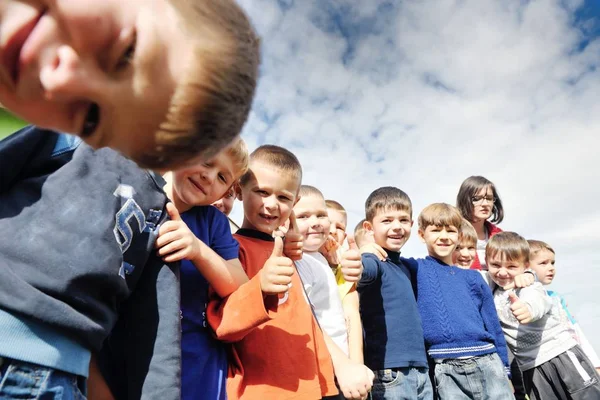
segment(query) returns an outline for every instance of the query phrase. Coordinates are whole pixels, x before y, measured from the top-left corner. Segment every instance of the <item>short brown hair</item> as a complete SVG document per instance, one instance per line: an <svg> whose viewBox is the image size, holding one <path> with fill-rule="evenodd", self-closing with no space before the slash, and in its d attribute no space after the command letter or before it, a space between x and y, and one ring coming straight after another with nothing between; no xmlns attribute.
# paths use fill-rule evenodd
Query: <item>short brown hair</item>
<svg viewBox="0 0 600 400"><path fill-rule="evenodd" d="M522 261L528 263L529 261L530 250L529 243L523 237L516 233L505 231L506 232L501 232L491 237L487 243L485 255L486 255L486 261L495 256L499 253L504 256L509 261Z"/></svg>
<svg viewBox="0 0 600 400"><path fill-rule="evenodd" d="M498 192L494 184L483 176L472 176L463 181L457 195L456 205L463 217L472 222L473 220L473 197L482 189L491 187L494 198L494 203L492 209L492 214L491 223L501 223L503 219L504 215L502 202Z"/></svg>
<svg viewBox="0 0 600 400"><path fill-rule="evenodd" d="M325 201L323 193L318 189L316 187L308 185L301 185L299 191L299 196L305 197L312 196L317 197L322 199Z"/></svg>
<svg viewBox="0 0 600 400"><path fill-rule="evenodd" d="M248 117L256 88L260 58L260 41L246 14L234 0L170 0L180 18L182 28L195 40L193 61L173 93L165 120L156 131L156 152L143 156L140 162L147 167L157 169L171 167L200 156L210 158L239 135Z"/></svg>
<svg viewBox="0 0 600 400"><path fill-rule="evenodd" d="M382 210L387 210L406 211L412 217L412 204L410 199L406 193L395 187L388 186L386 187L382 187L377 189L370 194L365 203L365 210L366 220L372 222L377 213Z"/></svg>
<svg viewBox="0 0 600 400"><path fill-rule="evenodd" d="M425 207L419 216L418 221L419 229L424 231L429 226L433 225L438 227L453 226L459 230L462 222L462 217L457 208L445 203L435 203Z"/></svg>
<svg viewBox="0 0 600 400"><path fill-rule="evenodd" d="M530 257L537 254L539 251L544 250L550 251L551 253L555 254L554 250L550 245L545 242L537 240L528 240L529 245L530 249Z"/></svg>
<svg viewBox="0 0 600 400"><path fill-rule="evenodd" d="M476 246L478 239L477 234L473 226L469 221L464 218L462 218L461 224L459 232L459 242L463 247L466 244L471 244L474 246Z"/></svg>
<svg viewBox="0 0 600 400"><path fill-rule="evenodd" d="M302 176L302 168L300 162L294 154L288 150L282 147L274 145L263 145L254 150L250 155L250 163L259 162L269 165L289 174L293 177L298 179L298 185L300 188ZM248 182L251 172L251 167L242 177L239 182L243 186Z"/></svg>

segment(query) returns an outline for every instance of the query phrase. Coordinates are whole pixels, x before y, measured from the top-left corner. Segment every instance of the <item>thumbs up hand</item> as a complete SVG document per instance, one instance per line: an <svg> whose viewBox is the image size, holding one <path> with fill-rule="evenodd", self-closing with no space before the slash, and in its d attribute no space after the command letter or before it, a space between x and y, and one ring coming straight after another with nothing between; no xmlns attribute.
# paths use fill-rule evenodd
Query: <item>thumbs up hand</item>
<svg viewBox="0 0 600 400"><path fill-rule="evenodd" d="M342 254L341 259L341 270L345 280L348 282L358 282L361 277L363 269L362 261L360 252L353 237L348 237L349 249Z"/></svg>
<svg viewBox="0 0 600 400"><path fill-rule="evenodd" d="M261 289L264 294L271 295L283 293L287 292L291 284L294 271L293 261L289 258L283 255L284 247L283 241L281 237L275 237L275 243L273 251L271 255L263 267L260 273L260 281Z"/></svg>
<svg viewBox="0 0 600 400"><path fill-rule="evenodd" d="M200 256L201 250L200 240L194 235L183 220L174 204L170 202L166 205L167 211L170 217L170 220L162 224L159 230L159 235L154 246L158 249L158 255L162 257L165 262L172 262L179 261L183 259L193 260Z"/></svg>
<svg viewBox="0 0 600 400"><path fill-rule="evenodd" d="M510 308L515 318L522 324L526 324L532 321L532 317L531 312L528 305L524 302L520 300L518 296L512 291L508 293L509 300L511 304Z"/></svg>
<svg viewBox="0 0 600 400"><path fill-rule="evenodd" d="M293 210L289 218L289 227L285 235L283 253L293 261L299 261L302 257L303 241L303 237L300 233L297 224L295 215Z"/></svg>

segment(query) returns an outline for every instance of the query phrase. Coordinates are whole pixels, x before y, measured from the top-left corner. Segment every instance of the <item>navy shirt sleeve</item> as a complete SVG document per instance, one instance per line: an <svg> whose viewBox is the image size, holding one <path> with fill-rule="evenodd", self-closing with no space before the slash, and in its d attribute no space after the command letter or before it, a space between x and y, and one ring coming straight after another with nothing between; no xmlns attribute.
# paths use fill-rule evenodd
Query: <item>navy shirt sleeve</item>
<svg viewBox="0 0 600 400"><path fill-rule="evenodd" d="M357 286L363 286L368 285L374 282L378 278L379 274L379 261L375 255L371 254L363 254L362 257L363 268L363 272L360 280Z"/></svg>
<svg viewBox="0 0 600 400"><path fill-rule="evenodd" d="M225 260L229 260L239 258L239 244L233 237L229 225L229 221L227 217L215 207L209 206L211 207L207 207L207 219L210 225L209 233L211 242L206 244Z"/></svg>

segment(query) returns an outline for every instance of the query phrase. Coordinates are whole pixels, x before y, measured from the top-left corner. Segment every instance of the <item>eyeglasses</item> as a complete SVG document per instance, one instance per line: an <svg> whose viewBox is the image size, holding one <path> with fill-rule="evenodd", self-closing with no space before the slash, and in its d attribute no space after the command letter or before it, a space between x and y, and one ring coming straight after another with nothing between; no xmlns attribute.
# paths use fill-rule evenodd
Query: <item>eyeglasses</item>
<svg viewBox="0 0 600 400"><path fill-rule="evenodd" d="M493 204L496 202L496 198L492 196L484 196L486 197L479 196L475 196L471 198L473 205L481 205L486 201L491 204Z"/></svg>

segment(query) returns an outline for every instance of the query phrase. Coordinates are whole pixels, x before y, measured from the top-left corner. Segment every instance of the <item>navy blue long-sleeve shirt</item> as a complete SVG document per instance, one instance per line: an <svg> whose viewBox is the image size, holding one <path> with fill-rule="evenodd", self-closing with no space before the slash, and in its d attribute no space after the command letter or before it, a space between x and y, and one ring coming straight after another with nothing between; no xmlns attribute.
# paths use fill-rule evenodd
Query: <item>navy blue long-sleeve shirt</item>
<svg viewBox="0 0 600 400"><path fill-rule="evenodd" d="M38 364L85 376L90 351L100 351L99 362L116 397L129 399L140 398L178 399L180 371L179 281L177 266L164 264L157 256L154 247L158 226L166 217L166 196L157 177L110 149L94 150L70 136L29 126L0 142L0 333L0 356Z"/></svg>
<svg viewBox="0 0 600 400"><path fill-rule="evenodd" d="M362 259L364 269L363 274L357 288L360 296L360 310L365 336L364 357L366 366L373 370L408 367L427 367L427 363L421 322L413 288L410 270L400 260L399 253L387 250L388 258L382 262L374 254L363 254Z"/></svg>

